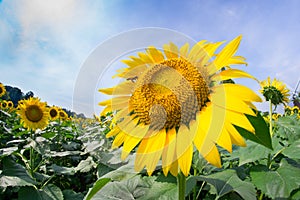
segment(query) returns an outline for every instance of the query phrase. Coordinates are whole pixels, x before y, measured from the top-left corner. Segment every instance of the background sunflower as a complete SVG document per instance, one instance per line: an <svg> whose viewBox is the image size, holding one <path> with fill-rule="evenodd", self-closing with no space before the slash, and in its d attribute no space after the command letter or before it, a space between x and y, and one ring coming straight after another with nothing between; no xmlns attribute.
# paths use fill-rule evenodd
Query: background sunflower
<svg viewBox="0 0 300 200"><path fill-rule="evenodd" d="M37 129L43 129L48 125L49 121L49 112L45 102L40 102L39 98L34 98L32 97L27 100L23 100L21 104L18 105L18 109L17 113L19 114L21 118L21 122L25 128L35 131Z"/></svg>

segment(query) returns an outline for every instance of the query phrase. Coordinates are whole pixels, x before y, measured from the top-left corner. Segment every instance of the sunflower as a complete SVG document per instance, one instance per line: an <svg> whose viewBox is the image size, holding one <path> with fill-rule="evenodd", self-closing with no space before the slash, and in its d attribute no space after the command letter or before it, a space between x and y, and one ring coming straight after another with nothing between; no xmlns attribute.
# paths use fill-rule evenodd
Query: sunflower
<svg viewBox="0 0 300 200"><path fill-rule="evenodd" d="M6 91L5 87L1 82L0 84L0 96L1 98L4 94L5 96Z"/></svg>
<svg viewBox="0 0 300 200"><path fill-rule="evenodd" d="M49 110L50 119L53 120L55 120L59 118L59 110L56 106L52 106Z"/></svg>
<svg viewBox="0 0 300 200"><path fill-rule="evenodd" d="M261 89L260 91L266 99L266 101L269 101L276 106L282 103L282 104L287 105L285 104L289 102L289 90L284 83L276 79L275 78L272 82L270 79L270 77L268 77L268 78L260 83L261 87Z"/></svg>
<svg viewBox="0 0 300 200"><path fill-rule="evenodd" d="M25 128L35 131L37 129L43 129L48 125L49 121L48 122L49 116L49 112L47 108L46 107L46 103L44 102L39 102L41 101L37 98L30 97L28 100L22 100L22 103L18 105L19 110L17 112L20 116L21 118L21 122Z"/></svg>
<svg viewBox="0 0 300 200"><path fill-rule="evenodd" d="M166 176L169 172L176 177L180 170L187 177L191 166L194 145L208 162L221 168L221 162L217 144L231 153L233 144L246 147L245 141L235 128L234 124L254 133L254 129L244 114L255 115L253 101L260 102L261 98L250 89L242 85L222 82L224 80L235 78L256 78L241 70L228 67L234 64L246 64L245 59L235 55L241 40L241 35L230 42L217 53L217 49L225 42L210 43L205 41L200 41L190 49L188 42L179 48L173 43L164 45L162 51L152 46L128 60L123 61L128 67L120 70L117 76L126 80L112 88L99 89L100 92L110 95L117 95L110 99L99 103L100 106L106 106L102 113L117 111L114 117L115 124L107 135L107 137L115 136L112 147L116 148L123 145L121 158L125 159L136 146L135 170L139 171L146 167L149 176L151 175L160 159L162 160L162 168Z"/></svg>
<svg viewBox="0 0 300 200"><path fill-rule="evenodd" d="M1 103L1 109L5 110L6 109L8 108L8 102L5 100L4 99Z"/></svg>
<svg viewBox="0 0 300 200"><path fill-rule="evenodd" d="M11 109L15 106L14 105L12 101L8 101L7 103L7 107L10 109Z"/></svg>
<svg viewBox="0 0 300 200"><path fill-rule="evenodd" d="M59 114L59 118L63 120L66 120L68 117L67 113L63 110L61 109L59 109L59 113L57 114Z"/></svg>

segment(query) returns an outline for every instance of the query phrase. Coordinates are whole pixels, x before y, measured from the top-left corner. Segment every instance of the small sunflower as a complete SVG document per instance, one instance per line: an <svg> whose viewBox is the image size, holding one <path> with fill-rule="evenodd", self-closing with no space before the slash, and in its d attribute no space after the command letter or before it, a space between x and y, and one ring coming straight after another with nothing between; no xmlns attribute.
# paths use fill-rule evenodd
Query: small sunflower
<svg viewBox="0 0 300 200"><path fill-rule="evenodd" d="M166 176L169 172L175 176L181 171L187 177L192 161L194 145L207 161L217 167L221 167L221 162L217 144L231 152L233 144L246 147L245 141L233 125L237 125L253 133L256 132L244 114L255 115L253 102L260 102L261 98L250 89L242 85L222 82L226 80L236 78L255 78L241 70L228 67L234 64L246 64L245 59L235 55L241 40L241 35L230 42L219 52L216 51L224 42L211 43L204 41L200 41L190 49L188 43L179 48L173 43L164 45L162 50L151 47L128 60L123 61L128 67L120 70L117 76L125 80L113 88L99 89L102 93L116 96L108 100L99 103L100 106L106 106L103 111L103 115L108 112L117 111L113 118L114 125L106 137L116 136L111 147L116 148L123 145L121 158L125 159L136 146L135 170L139 171L146 167L148 174L151 175L160 159L162 160L162 168Z"/></svg>
<svg viewBox="0 0 300 200"><path fill-rule="evenodd" d="M294 113L298 114L299 112L299 107L297 106L296 106L292 107L293 114Z"/></svg>
<svg viewBox="0 0 300 200"><path fill-rule="evenodd" d="M1 103L1 109L5 110L6 109L8 108L8 102L5 100L4 99Z"/></svg>
<svg viewBox="0 0 300 200"><path fill-rule="evenodd" d="M5 87L1 82L0 84L0 96L1 98L4 94L5 96L6 91Z"/></svg>
<svg viewBox="0 0 300 200"><path fill-rule="evenodd" d="M59 118L59 109L55 106L51 106L53 107L49 108L49 111L50 119L54 121L55 120Z"/></svg>
<svg viewBox="0 0 300 200"><path fill-rule="evenodd" d="M25 128L35 131L37 129L43 129L48 125L49 121L48 122L49 116L49 112L46 106L46 102L39 102L41 101L37 98L30 97L28 100L24 100L21 102L23 103L18 105L19 110L16 112L20 115L21 119L21 122Z"/></svg>
<svg viewBox="0 0 300 200"><path fill-rule="evenodd" d="M268 78L260 83L261 87L261 89L260 91L266 99L266 101L269 101L276 106L282 103L284 105L289 102L289 90L284 83L276 79L275 78L272 82L270 79L270 77L268 77Z"/></svg>
<svg viewBox="0 0 300 200"><path fill-rule="evenodd" d="M61 109L60 108L58 115L59 113L59 118L62 120L66 120L68 117L67 113L63 110Z"/></svg>
<svg viewBox="0 0 300 200"><path fill-rule="evenodd" d="M11 109L15 106L14 105L12 101L8 101L7 103L7 107L10 109Z"/></svg>

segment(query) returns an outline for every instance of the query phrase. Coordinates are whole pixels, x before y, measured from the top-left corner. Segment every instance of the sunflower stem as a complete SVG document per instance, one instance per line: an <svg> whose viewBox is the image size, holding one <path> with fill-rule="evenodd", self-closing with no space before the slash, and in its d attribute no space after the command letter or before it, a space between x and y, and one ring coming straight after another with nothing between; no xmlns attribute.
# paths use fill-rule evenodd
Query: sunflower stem
<svg viewBox="0 0 300 200"><path fill-rule="evenodd" d="M30 174L33 178L34 164L34 158L33 160L34 153L33 148L34 147L30 146L30 156L29 154L30 158ZM33 141L33 137L31 136L33 136L32 131L31 129L30 131L30 137Z"/></svg>
<svg viewBox="0 0 300 200"><path fill-rule="evenodd" d="M269 117L270 123L269 128L270 136L272 137L273 136L272 125L272 102L270 99L269 110Z"/></svg>
<svg viewBox="0 0 300 200"><path fill-rule="evenodd" d="M185 175L181 172L179 172L177 177L178 181L178 199L181 200L185 200L185 196L186 184L186 179Z"/></svg>

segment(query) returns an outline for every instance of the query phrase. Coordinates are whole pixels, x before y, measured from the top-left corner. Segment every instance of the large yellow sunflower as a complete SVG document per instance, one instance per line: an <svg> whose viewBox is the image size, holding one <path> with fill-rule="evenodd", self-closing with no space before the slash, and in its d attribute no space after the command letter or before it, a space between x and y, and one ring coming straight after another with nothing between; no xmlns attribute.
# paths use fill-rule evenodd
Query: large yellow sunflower
<svg viewBox="0 0 300 200"><path fill-rule="evenodd" d="M284 83L274 78L272 82L270 79L270 77L269 77L265 80L260 82L261 88L260 92L263 94L267 101L271 100L271 103L275 105L279 105L280 103L285 104L289 102L289 90Z"/></svg>
<svg viewBox="0 0 300 200"><path fill-rule="evenodd" d="M41 101L37 98L30 97L30 99L26 100L22 100L22 103L18 105L18 109L17 113L19 114L21 118L21 122L25 128L35 131L37 129L43 129L48 125L49 121L49 112L45 102L39 102Z"/></svg>
<svg viewBox="0 0 300 200"><path fill-rule="evenodd" d="M254 133L254 129L244 114L255 115L253 110L254 106L251 102L261 102L260 97L251 90L243 85L228 83L221 84L223 80L245 77L250 78L255 78L241 70L228 67L234 64L246 64L245 59L235 55L241 40L241 35L230 42L218 52L217 50L224 42L211 43L204 41L200 41L190 49L188 43L179 48L173 43L164 45L162 50L151 47L128 60L123 61L128 67L121 69L117 75L125 80L113 88L99 89L100 92L110 95L116 95L111 99L99 103L100 106L106 106L102 113L117 111L114 117L115 125L107 135L107 137L116 136L112 145L113 149L123 145L121 158L125 159L136 146L135 170L140 172L145 166L150 176L161 158L162 166L165 176L170 171L175 177L180 169L184 175L188 175L191 165L194 145L207 161L217 167L221 167L221 161L217 146L218 145L231 152L233 144L241 146L246 145L244 140L233 125L237 125Z"/></svg>
<svg viewBox="0 0 300 200"><path fill-rule="evenodd" d="M6 92L6 90L3 84L1 82L0 85L0 97L2 97Z"/></svg>

